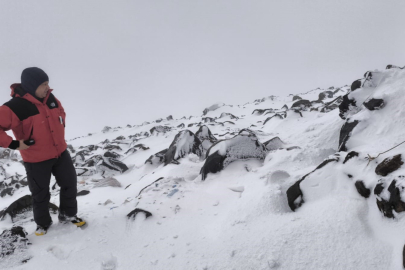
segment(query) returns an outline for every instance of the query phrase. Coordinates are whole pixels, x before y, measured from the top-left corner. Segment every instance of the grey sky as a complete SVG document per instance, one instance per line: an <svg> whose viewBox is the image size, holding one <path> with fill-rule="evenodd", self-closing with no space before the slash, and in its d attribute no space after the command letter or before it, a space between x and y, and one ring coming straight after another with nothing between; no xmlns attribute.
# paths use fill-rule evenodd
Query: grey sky
<svg viewBox="0 0 405 270"><path fill-rule="evenodd" d="M405 13L405 1L383 1L379 0L343 1L307 0L293 1L190 1L108 1L104 0L34 1L12 1L0 0L0 86L2 90L0 102L4 104L9 98L9 86L15 82L20 82L20 74L25 67L38 66L48 73L54 93L62 102L67 112L67 139L101 130L104 125L115 126L129 124L137 124L173 114L175 118L193 114L200 114L204 108L218 101L233 104L239 104L269 95L280 95L303 92L319 87L341 86L361 77L365 71L372 69L383 69L388 64L405 65L405 33L403 25L403 17Z"/></svg>

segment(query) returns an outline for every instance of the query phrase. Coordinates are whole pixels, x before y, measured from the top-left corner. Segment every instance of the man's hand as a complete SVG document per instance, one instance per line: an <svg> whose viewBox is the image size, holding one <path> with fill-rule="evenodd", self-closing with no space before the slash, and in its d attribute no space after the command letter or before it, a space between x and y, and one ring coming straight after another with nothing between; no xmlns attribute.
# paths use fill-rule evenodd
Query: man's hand
<svg viewBox="0 0 405 270"><path fill-rule="evenodd" d="M18 150L25 150L29 148L31 146L27 146L24 142L24 140L21 140L19 141L20 145L17 149Z"/></svg>

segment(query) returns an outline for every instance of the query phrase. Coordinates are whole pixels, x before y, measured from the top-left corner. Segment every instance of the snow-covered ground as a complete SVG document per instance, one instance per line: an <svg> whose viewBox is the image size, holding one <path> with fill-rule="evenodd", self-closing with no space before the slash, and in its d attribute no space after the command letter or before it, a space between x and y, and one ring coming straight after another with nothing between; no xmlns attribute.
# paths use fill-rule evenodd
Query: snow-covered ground
<svg viewBox="0 0 405 270"><path fill-rule="evenodd" d="M320 112L324 105L349 92L350 87L313 90L299 95L303 100L317 101L320 93L333 92L320 102L313 102L310 108L295 112L289 108L296 102L292 95L284 97L268 97L241 105L218 104L205 111L205 115L156 122L107 130L70 141L72 158L76 156L81 146L96 145L101 147L84 156L85 160L106 152L106 139L112 142L119 136L125 137L110 144L120 146L122 150L113 150L121 155L118 159L130 168L121 174L95 166L93 175L78 176L78 191L89 190L89 194L78 197L79 213L89 224L83 229L57 223L57 214L51 214L55 223L44 237L34 236L36 226L29 214L14 222L7 216L0 223L0 231L19 225L24 227L32 244L28 249L0 259L0 268L25 269L255 269L359 269L402 269L402 253L405 242L405 214L394 212L395 219L384 217L377 207L374 189L379 180L388 181L395 179L401 185L405 169L401 168L384 177L377 175L374 168L386 158L405 153L405 144L379 156L368 164L367 154L374 157L405 140L405 71L397 69L375 71L371 81L348 95L357 101L357 109L351 111L350 121L359 120L359 124L354 128L346 145L349 151L356 151L360 155L343 163L348 152L338 152L340 129L346 122L339 117L339 107L327 112ZM189 154L168 165L144 162L152 155L168 148L177 134L186 128L195 134L201 125L206 125L218 140L232 139L242 129L247 128L254 132L261 144L277 136L283 141L283 148L269 151L264 159L245 159L234 161L217 173L209 173L203 182L200 173L205 161L205 155ZM303 205L292 212L288 204L286 191L305 175L311 172L327 158L338 159L313 172L299 184L303 194ZM18 173L25 176L23 165L10 159L1 159L2 165L8 176ZM26 186L15 190L13 195L0 198L0 211L17 199L30 193ZM361 104L370 98L383 99L385 105L381 109L370 111ZM111 176L119 181L122 187L97 187L96 180ZM361 196L354 185L360 179L372 193L368 199ZM142 213L129 220L126 215L137 207L153 214L148 218ZM149 133L155 126L169 126L171 131ZM125 153L135 144L142 144L149 149ZM58 187L52 190L51 202L58 205ZM180 141L184 152L190 142L187 138ZM286 112L286 117L275 117L264 123L268 117ZM257 109L274 109L261 114L252 112ZM79 161L77 167L86 168ZM26 263L19 262L30 257Z"/></svg>

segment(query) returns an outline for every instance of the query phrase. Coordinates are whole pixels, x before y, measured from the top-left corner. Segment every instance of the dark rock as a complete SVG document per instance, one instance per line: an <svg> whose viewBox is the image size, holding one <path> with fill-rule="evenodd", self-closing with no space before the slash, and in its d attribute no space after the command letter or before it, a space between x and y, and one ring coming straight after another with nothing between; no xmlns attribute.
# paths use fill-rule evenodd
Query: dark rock
<svg viewBox="0 0 405 270"><path fill-rule="evenodd" d="M321 101L325 99L326 98L333 98L333 94L335 94L331 91L325 91L321 93L320 93L318 97L318 100Z"/></svg>
<svg viewBox="0 0 405 270"><path fill-rule="evenodd" d="M304 110L311 107L312 105L312 103L308 100L300 100L296 102L291 106L291 109L295 109Z"/></svg>
<svg viewBox="0 0 405 270"><path fill-rule="evenodd" d="M169 116L165 118L169 121L173 120L173 119L172 115L169 115Z"/></svg>
<svg viewBox="0 0 405 270"><path fill-rule="evenodd" d="M126 138L127 137L120 135L122 136L119 136L113 140L125 140Z"/></svg>
<svg viewBox="0 0 405 270"><path fill-rule="evenodd" d="M222 104L215 104L205 109L204 108L203 115L205 115L210 111L214 111L219 108L223 106L224 106L223 102Z"/></svg>
<svg viewBox="0 0 405 270"><path fill-rule="evenodd" d="M286 104L282 106L284 107L281 108L281 110L288 110L289 109L287 105Z"/></svg>
<svg viewBox="0 0 405 270"><path fill-rule="evenodd" d="M346 144L350 137L353 130L357 125L360 122L356 120L352 122L348 122L348 120L342 127L340 131L339 144L338 151L347 151L347 149Z"/></svg>
<svg viewBox="0 0 405 270"><path fill-rule="evenodd" d="M353 99L349 99L348 94L347 94L343 96L343 99L339 106L339 111L340 111L339 115L342 119L346 119L347 112L351 110L352 108L356 107L356 101Z"/></svg>
<svg viewBox="0 0 405 270"><path fill-rule="evenodd" d="M354 157L358 157L359 155L359 153L354 151L349 152L346 156L344 162L343 160L343 164L344 164L348 161Z"/></svg>
<svg viewBox="0 0 405 270"><path fill-rule="evenodd" d="M127 215L127 218L131 220L135 220L136 216L140 213L144 213L146 217L147 218L152 216L153 215L149 212L145 210L138 208L136 208Z"/></svg>
<svg viewBox="0 0 405 270"><path fill-rule="evenodd" d="M394 65L387 65L386 69L404 69L405 67L401 67Z"/></svg>
<svg viewBox="0 0 405 270"><path fill-rule="evenodd" d="M286 148L287 151L289 151L297 149L302 149L298 146L294 146Z"/></svg>
<svg viewBox="0 0 405 270"><path fill-rule="evenodd" d="M7 188L3 189L0 193L0 197L3 197L7 195L12 196L14 192L14 188L12 187Z"/></svg>
<svg viewBox="0 0 405 270"><path fill-rule="evenodd" d="M163 119L161 118L159 119L158 119L154 122L159 123L163 121Z"/></svg>
<svg viewBox="0 0 405 270"><path fill-rule="evenodd" d="M202 117L202 121L205 123L213 123L217 120L215 118L207 117L203 118Z"/></svg>
<svg viewBox="0 0 405 270"><path fill-rule="evenodd" d="M174 161L176 161L188 154L193 153L200 157L202 156L203 150L201 142L194 133L188 130L183 130L178 133L175 137L169 148L165 154L164 163L166 165Z"/></svg>
<svg viewBox="0 0 405 270"><path fill-rule="evenodd" d="M106 151L108 152L105 152L103 156L105 157L109 157L112 158L117 159L122 157L123 156L115 152Z"/></svg>
<svg viewBox="0 0 405 270"><path fill-rule="evenodd" d="M79 169L79 167L75 167L76 172L77 176L90 176L95 174L95 170L93 170L89 168L80 167Z"/></svg>
<svg viewBox="0 0 405 270"><path fill-rule="evenodd" d="M370 189L366 188L363 182L364 181L359 180L355 182L355 186L359 194L365 198L368 198L369 197L371 193Z"/></svg>
<svg viewBox="0 0 405 270"><path fill-rule="evenodd" d="M185 126L185 125L186 124L182 123L176 127L179 128L181 129L186 127Z"/></svg>
<svg viewBox="0 0 405 270"><path fill-rule="evenodd" d="M109 151L114 150L122 151L122 148L120 146L111 144L106 145L103 149L106 150L111 150Z"/></svg>
<svg viewBox="0 0 405 270"><path fill-rule="evenodd" d="M264 125L269 121L274 118L284 119L284 118L281 114L277 113L276 114L272 116L267 118L264 122L263 125Z"/></svg>
<svg viewBox="0 0 405 270"><path fill-rule="evenodd" d="M86 195L90 193L91 192L87 190L83 190L79 192L78 191L77 196L82 196Z"/></svg>
<svg viewBox="0 0 405 270"><path fill-rule="evenodd" d="M339 107L340 105L343 101L343 97L340 96L338 97L332 101L327 103L326 102L324 106L321 110L322 113L326 113L331 111ZM312 111L312 108L311 109Z"/></svg>
<svg viewBox="0 0 405 270"><path fill-rule="evenodd" d="M28 248L27 246L31 244L26 236L29 234L22 227L18 226L14 227L13 227L9 230L4 230L0 236L0 259L10 255L14 253L17 250L21 251Z"/></svg>
<svg viewBox="0 0 405 270"><path fill-rule="evenodd" d="M301 183L303 179L301 179L294 184L287 190L287 194L288 204L291 210L294 211L298 208L301 207L304 202L303 198L303 194L301 189L300 187L300 183Z"/></svg>
<svg viewBox="0 0 405 270"><path fill-rule="evenodd" d="M301 116L299 117L303 117L302 113L300 111L296 110L293 111Z"/></svg>
<svg viewBox="0 0 405 270"><path fill-rule="evenodd" d="M375 172L377 175L386 176L391 173L399 169L404 163L402 160L401 155L401 154L396 155L396 156L384 159L380 164L378 164L375 170Z"/></svg>
<svg viewBox="0 0 405 270"><path fill-rule="evenodd" d="M385 103L384 104L384 100L380 99L375 99L373 98L368 100L363 103L365 107L371 111L376 110L378 110L384 107Z"/></svg>
<svg viewBox="0 0 405 270"><path fill-rule="evenodd" d="M261 115L265 113L267 114L268 113L274 113L274 110L272 109L255 109L252 113L252 114Z"/></svg>
<svg viewBox="0 0 405 270"><path fill-rule="evenodd" d="M171 127L165 126L156 126L151 129L150 128L150 132L152 135L161 133L165 134L164 133L171 131Z"/></svg>
<svg viewBox="0 0 405 270"><path fill-rule="evenodd" d="M106 171L113 171L111 172L117 171L121 173L122 173L128 170L128 168L125 164L118 160L113 158L108 157L104 157L100 155L96 155L94 156L93 156L84 163L83 166L88 167L96 167L102 171L103 171L103 175Z"/></svg>
<svg viewBox="0 0 405 270"><path fill-rule="evenodd" d="M301 97L296 95L297 96L293 96L292 101L301 100L303 99Z"/></svg>
<svg viewBox="0 0 405 270"><path fill-rule="evenodd" d="M13 222L17 215L22 214L26 212L28 212L32 210L32 196L30 195L25 195L12 203L9 206L3 213L1 217L0 215L0 220L4 219L6 214L8 214L11 218ZM49 208L53 213L57 213L58 209L59 208L55 205L51 203L49 203Z"/></svg>
<svg viewBox="0 0 405 270"><path fill-rule="evenodd" d="M405 189L403 182L399 183L394 179L387 188L387 183L385 179L380 179L374 190L377 199L376 201L378 209L388 218L395 218L393 211L399 213L405 211L405 203L401 199L401 193L403 193ZM389 192L382 192L386 189Z"/></svg>
<svg viewBox="0 0 405 270"><path fill-rule="evenodd" d="M279 149L283 147L285 143L278 137L275 137L263 143L268 151L271 151Z"/></svg>
<svg viewBox="0 0 405 270"><path fill-rule="evenodd" d="M105 126L102 131L104 133L105 133L111 130L112 128L108 126Z"/></svg>
<svg viewBox="0 0 405 270"><path fill-rule="evenodd" d="M165 161L165 155L168 150L169 149L165 149L155 154L150 156L145 162L145 164L148 163L154 165L152 164L157 164L164 163Z"/></svg>
<svg viewBox="0 0 405 270"><path fill-rule="evenodd" d="M287 195L288 204L292 211L294 211L301 206L304 202L304 196L300 187L300 183L305 180L308 176L317 170L318 170L324 167L328 164L332 162L336 162L339 161L339 157L335 156L334 158L331 158L324 161L319 165L312 171L309 173L305 175L288 189L286 193Z"/></svg>
<svg viewBox="0 0 405 270"><path fill-rule="evenodd" d="M189 126L187 127L191 127L195 124L191 123L187 125Z"/></svg>
<svg viewBox="0 0 405 270"><path fill-rule="evenodd" d="M355 90L360 88L362 87L362 83L361 79L354 81L351 86L351 91L355 91Z"/></svg>
<svg viewBox="0 0 405 270"><path fill-rule="evenodd" d="M200 172L202 175L202 180L206 179L208 173L215 173L220 171L233 161L240 160L255 159L264 160L267 152L266 147L261 143L253 132L245 129L240 131L239 134L232 138L231 139L219 141L210 147L210 148L207 152L207 157L205 162Z"/></svg>
<svg viewBox="0 0 405 270"><path fill-rule="evenodd" d="M225 112L221 114L219 118L228 117L230 117L232 119L238 120L239 118L230 113L225 113Z"/></svg>

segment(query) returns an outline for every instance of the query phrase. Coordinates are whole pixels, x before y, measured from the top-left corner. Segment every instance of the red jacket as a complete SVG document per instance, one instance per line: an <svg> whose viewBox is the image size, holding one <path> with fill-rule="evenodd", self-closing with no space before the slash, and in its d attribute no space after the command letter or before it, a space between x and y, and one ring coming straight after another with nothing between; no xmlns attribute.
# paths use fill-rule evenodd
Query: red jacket
<svg viewBox="0 0 405 270"><path fill-rule="evenodd" d="M65 119L66 115L60 101L51 93L52 89L49 90L42 103L33 96L22 89L21 84L13 84L11 87L11 95L13 98L0 107L0 146L6 148L9 146L13 139L4 131L12 130L16 140L23 140L34 139L36 143L25 150L19 150L24 161L32 163L39 162L59 157L65 151L67 147L65 139Z"/></svg>

